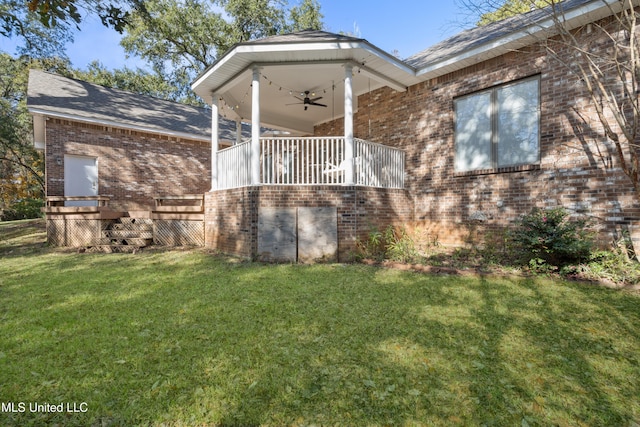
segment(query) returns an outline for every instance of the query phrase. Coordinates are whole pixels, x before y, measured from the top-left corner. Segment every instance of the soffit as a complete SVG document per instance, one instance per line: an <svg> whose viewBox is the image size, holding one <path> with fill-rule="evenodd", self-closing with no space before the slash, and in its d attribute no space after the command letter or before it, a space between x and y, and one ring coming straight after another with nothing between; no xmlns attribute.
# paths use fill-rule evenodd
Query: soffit
<svg viewBox="0 0 640 427"><path fill-rule="evenodd" d="M353 65L353 94L357 96L383 86L389 86L396 90L404 90L409 86L417 83L414 70L399 60L387 54L364 40L319 32L325 39L308 38L294 42L289 39L272 43L263 41L237 45L206 71L194 83L191 88L203 99L210 101L214 93L222 99L221 114L226 117L241 118L248 121L251 117L251 93L252 71L254 67L260 68L261 121L262 125L289 130L299 133L312 133L314 125L343 116L344 112L344 90L345 64ZM323 97L318 102L328 106L324 107L299 105L289 105L300 101L294 97L303 98L306 90L311 98Z"/></svg>

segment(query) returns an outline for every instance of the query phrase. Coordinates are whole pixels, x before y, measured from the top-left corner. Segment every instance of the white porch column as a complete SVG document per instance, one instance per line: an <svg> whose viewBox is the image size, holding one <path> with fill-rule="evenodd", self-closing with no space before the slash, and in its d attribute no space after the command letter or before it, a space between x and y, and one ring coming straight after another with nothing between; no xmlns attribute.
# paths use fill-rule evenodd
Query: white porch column
<svg viewBox="0 0 640 427"><path fill-rule="evenodd" d="M242 141L242 121L239 119L237 119L236 122L236 145L240 144Z"/></svg>
<svg viewBox="0 0 640 427"><path fill-rule="evenodd" d="M219 148L219 98L218 94L213 94L212 97L211 107L212 111L211 116L212 116L211 137L211 191L216 190L218 186L217 153Z"/></svg>
<svg viewBox="0 0 640 427"><path fill-rule="evenodd" d="M351 64L346 64L345 67L344 103L344 121L345 143L345 160L347 160L345 174L345 185L354 185L354 158L353 113L353 94L352 89L353 67Z"/></svg>
<svg viewBox="0 0 640 427"><path fill-rule="evenodd" d="M260 68L256 67L253 68L252 91L252 126L251 151L251 185L260 185L260 103Z"/></svg>

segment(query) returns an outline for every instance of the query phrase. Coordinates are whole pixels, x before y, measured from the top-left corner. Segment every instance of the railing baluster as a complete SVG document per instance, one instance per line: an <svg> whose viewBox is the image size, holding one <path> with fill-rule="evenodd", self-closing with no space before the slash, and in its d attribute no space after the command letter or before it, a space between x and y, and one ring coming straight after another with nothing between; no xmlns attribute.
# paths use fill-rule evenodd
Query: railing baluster
<svg viewBox="0 0 640 427"><path fill-rule="evenodd" d="M289 138L261 138L261 182L267 184L290 185L328 185L340 183L342 179L342 172L324 173L332 168L338 168L345 159L345 140L341 137L320 137L302 138L293 137ZM354 143L354 177L357 185L392 188L404 188L405 153L401 150L380 144L355 138ZM240 187L250 185L250 142L245 142L219 151L217 157L218 177L218 185L220 189Z"/></svg>

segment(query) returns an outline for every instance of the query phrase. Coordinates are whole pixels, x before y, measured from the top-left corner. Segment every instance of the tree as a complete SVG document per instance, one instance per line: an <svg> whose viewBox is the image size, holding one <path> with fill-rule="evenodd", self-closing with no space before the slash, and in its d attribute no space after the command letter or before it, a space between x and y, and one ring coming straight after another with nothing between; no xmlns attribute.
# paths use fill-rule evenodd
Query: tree
<svg viewBox="0 0 640 427"><path fill-rule="evenodd" d="M180 99L193 103L197 102L190 90L190 83L196 76L236 43L299 29L310 25L318 29L322 27L320 5L314 0L304 0L300 5L289 9L289 20L285 6L281 1L267 0L148 0L145 13L132 14L130 23L126 28L126 34L121 43L127 53L138 56L149 61L155 71L172 85L180 89Z"/></svg>
<svg viewBox="0 0 640 427"><path fill-rule="evenodd" d="M638 21L640 17L640 8L634 5L632 0L620 0L617 5L622 8L619 12L613 13L611 19L593 24L576 32L567 30L559 13L554 14L555 25L558 29L559 38L546 43L547 51L557 60L579 77L586 88L606 136L614 145L618 163L625 174L629 177L638 197L640 198L640 100L638 96L640 92L640 49ZM568 47L573 54L573 58L567 58L563 53Z"/></svg>
<svg viewBox="0 0 640 427"><path fill-rule="evenodd" d="M532 10L532 8L542 8L547 6L548 0L538 0L534 1L530 0L508 0L506 1L487 1L483 8L476 10L480 17L479 21L476 24L480 26L508 18L508 17L527 12ZM489 10L485 10L488 6Z"/></svg>
<svg viewBox="0 0 640 427"><path fill-rule="evenodd" d="M97 16L106 27L112 28L121 33L133 12L145 13L145 0L3 0L0 4L0 36L8 38L16 38L21 39L23 43L18 46L18 53L36 58L45 58L55 56L64 56L66 42L73 41L73 27L79 28L79 24L88 16Z"/></svg>
<svg viewBox="0 0 640 427"><path fill-rule="evenodd" d="M42 154L34 149L32 137L31 118L27 110L26 101L28 74L29 68L36 67L68 75L70 71L68 60L58 58L42 60L33 60L27 57L14 58L5 53L0 53L0 195L0 205L6 207L21 200L33 198L41 198L44 193L44 167Z"/></svg>
<svg viewBox="0 0 640 427"><path fill-rule="evenodd" d="M22 39L22 43L18 47L18 55L27 55L36 58L43 58L57 56L63 56L65 49L65 44L73 39L68 29L58 26L53 28L49 28L42 24L35 13L28 11L26 6L18 3L15 1L7 1L0 4L0 35L9 38L14 36L18 36ZM5 14L10 13L21 6L24 6L21 14L22 18L17 25L17 27L13 27L4 20Z"/></svg>
<svg viewBox="0 0 640 427"><path fill-rule="evenodd" d="M577 78L583 86L594 109L603 134L612 146L616 163L629 179L638 198L640 197L640 30L637 23L640 18L640 8L634 0L621 0L610 2L602 0L602 4L609 8L610 18L586 24L576 29L568 28L562 2L557 0L512 0L498 6L491 14L482 14L480 23L519 14L523 7L543 9L544 14L553 24L551 29L553 37L538 38L550 58L556 61ZM477 11L487 10L496 5L496 0L464 0L464 6Z"/></svg>
<svg viewBox="0 0 640 427"><path fill-rule="evenodd" d="M321 10L320 4L315 0L303 0L303 2L298 6L291 8L289 18L290 23L289 26L288 31L293 32L311 29L315 30L319 30L323 28L323 15L320 10Z"/></svg>
<svg viewBox="0 0 640 427"><path fill-rule="evenodd" d="M222 0L221 3L230 18L230 27L231 31L230 36L230 40L231 44L271 36L285 31L286 25L284 7L281 0Z"/></svg>
<svg viewBox="0 0 640 427"><path fill-rule="evenodd" d="M99 17L103 25L113 28L119 32L123 31L131 12L136 11L143 12L145 6L144 0L112 0L107 2L100 0L4 0L0 9L0 34L7 36L14 34L23 35L24 31L24 23L29 13L33 13L43 25L49 28L60 27L78 26L82 20L82 11L87 15L95 15Z"/></svg>
<svg viewBox="0 0 640 427"><path fill-rule="evenodd" d="M147 13L132 14L130 25L126 26L126 33L121 42L127 53L138 56L148 61L155 72L174 87L180 88L178 98L195 102L188 86L195 75L213 62L220 51L224 51L230 44L229 34L231 30L228 23L223 19L220 8L216 9L212 3L201 0L150 0L147 5Z"/></svg>
<svg viewBox="0 0 640 427"><path fill-rule="evenodd" d="M94 61L88 65L87 70L73 70L72 74L74 78L104 86L114 88L167 100L178 101L183 101L177 98L179 90L162 79L162 77L154 73L139 69L134 70L127 68L110 70L98 61Z"/></svg>

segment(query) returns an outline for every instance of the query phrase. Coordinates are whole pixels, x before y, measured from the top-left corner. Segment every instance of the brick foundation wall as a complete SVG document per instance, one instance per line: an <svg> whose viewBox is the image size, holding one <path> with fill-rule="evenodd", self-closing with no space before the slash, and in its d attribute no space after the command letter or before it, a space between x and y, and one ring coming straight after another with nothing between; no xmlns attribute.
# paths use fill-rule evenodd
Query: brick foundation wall
<svg viewBox="0 0 640 427"><path fill-rule="evenodd" d="M111 198L109 206L116 210L150 210L154 205L153 197L157 195L169 195L202 194L210 189L210 143L107 127L49 118L46 125L46 196L64 196L64 155L72 155L98 157L99 194Z"/></svg>
<svg viewBox="0 0 640 427"><path fill-rule="evenodd" d="M595 220L603 245L607 244L633 223L640 221L640 205L629 180L618 167L612 144L606 142L601 125L582 85L558 62L546 56L544 49L534 46L474 65L411 87L405 92L396 92L388 88L382 88L360 96L358 100L359 109L354 116L354 136L406 150L406 187L412 199L415 223L428 228L442 244L464 245L473 230L500 231L534 208L563 206L576 214L588 215ZM540 75L541 118L540 123L540 164L476 172L454 173L454 98L527 77ZM315 135L341 133L342 124L340 119L316 126Z"/></svg>
<svg viewBox="0 0 640 427"><path fill-rule="evenodd" d="M337 207L338 245L338 258L342 261L347 261L356 247L356 239L365 239L372 226L381 228L389 224L407 222L413 218L413 208L412 203L405 190L338 186L256 186L210 192L205 195L205 246L227 253L247 257L253 257L257 254L258 214L259 209L265 207L287 208L296 207Z"/></svg>

